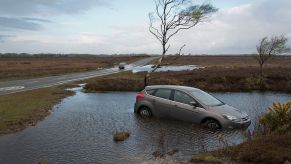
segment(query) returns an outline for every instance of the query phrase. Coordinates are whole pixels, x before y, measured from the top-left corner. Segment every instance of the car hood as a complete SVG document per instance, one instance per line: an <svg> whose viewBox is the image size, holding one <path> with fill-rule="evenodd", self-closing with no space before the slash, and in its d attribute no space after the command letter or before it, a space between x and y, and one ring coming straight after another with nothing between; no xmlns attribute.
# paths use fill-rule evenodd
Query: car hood
<svg viewBox="0 0 291 164"><path fill-rule="evenodd" d="M218 114L225 115L236 116L234 117L240 118L244 118L248 116L247 114L231 106L225 104L225 105L218 106L208 107L209 110L214 112Z"/></svg>

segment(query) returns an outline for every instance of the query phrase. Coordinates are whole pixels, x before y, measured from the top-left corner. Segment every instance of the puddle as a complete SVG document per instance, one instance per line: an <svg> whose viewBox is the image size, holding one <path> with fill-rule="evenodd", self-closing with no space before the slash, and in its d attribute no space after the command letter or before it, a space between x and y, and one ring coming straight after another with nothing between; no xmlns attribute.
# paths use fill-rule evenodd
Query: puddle
<svg viewBox="0 0 291 164"><path fill-rule="evenodd" d="M156 70L156 72L160 72L175 71L190 71L199 69L203 69L206 67L203 67L195 65L187 65L183 66L162 66ZM153 69L153 65L148 65L144 66L138 66L133 68L132 71L133 73L144 72L148 72L152 70Z"/></svg>

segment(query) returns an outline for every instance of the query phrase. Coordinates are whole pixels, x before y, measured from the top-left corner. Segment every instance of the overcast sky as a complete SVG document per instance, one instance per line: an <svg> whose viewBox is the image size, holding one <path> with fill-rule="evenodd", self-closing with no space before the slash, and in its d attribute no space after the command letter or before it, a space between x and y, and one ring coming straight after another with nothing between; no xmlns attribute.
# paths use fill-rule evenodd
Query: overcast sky
<svg viewBox="0 0 291 164"><path fill-rule="evenodd" d="M141 53L156 54L161 53L161 48L157 41L148 31L149 20L148 19L148 13L154 11L154 4L152 0L40 0L0 0L0 53L14 52L19 53L78 53L101 54ZM261 38L265 36L284 35L291 40L291 0L207 0L220 10L211 17L210 21L199 25L190 30L179 33L171 42L171 47L168 53L176 53L183 44L187 45L183 53L200 54L231 54L254 53L256 45ZM193 4L200 4L204 1L198 0L193 0Z"/></svg>

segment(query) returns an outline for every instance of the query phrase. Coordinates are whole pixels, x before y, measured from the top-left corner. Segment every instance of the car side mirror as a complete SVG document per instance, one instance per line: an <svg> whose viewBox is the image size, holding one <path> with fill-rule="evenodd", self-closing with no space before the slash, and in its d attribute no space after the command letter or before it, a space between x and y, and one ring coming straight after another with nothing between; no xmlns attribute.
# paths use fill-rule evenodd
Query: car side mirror
<svg viewBox="0 0 291 164"><path fill-rule="evenodd" d="M191 105L196 108L197 106L198 108L198 106L197 102L193 101L191 101L190 104Z"/></svg>

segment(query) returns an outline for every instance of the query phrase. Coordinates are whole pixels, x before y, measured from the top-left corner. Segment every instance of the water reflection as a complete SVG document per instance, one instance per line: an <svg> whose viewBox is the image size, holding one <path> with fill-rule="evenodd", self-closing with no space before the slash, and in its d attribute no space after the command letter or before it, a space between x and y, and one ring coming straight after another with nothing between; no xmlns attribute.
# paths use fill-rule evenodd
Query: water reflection
<svg viewBox="0 0 291 164"><path fill-rule="evenodd" d="M133 113L133 103L135 100L135 93L108 93L88 94L77 91L76 95L65 99L61 104L55 106L54 111L45 120L41 122L35 127L29 128L21 132L0 137L0 163L36 163L43 159L47 160L52 163L139 163L142 161L153 159L152 153L157 150L169 151L174 148L180 151L173 156L174 159L188 159L194 153L221 148L223 145L218 136L223 135L225 140L230 144L237 144L243 141L244 138L239 131L228 131L216 132L188 123L174 120L142 119ZM227 103L245 111L254 119L270 105L273 100L284 102L291 99L291 96L287 94L263 93L212 93L217 97ZM123 142L119 143L115 143L112 138L112 134L117 130L125 130L130 132L130 138ZM161 145L161 138L164 140Z"/></svg>
<svg viewBox="0 0 291 164"><path fill-rule="evenodd" d="M175 71L190 71L198 69L202 69L206 67L204 67L193 65L185 65L183 66L162 66L156 70L156 72L160 72ZM148 72L152 70L154 66L155 65L148 65L144 66L139 66L133 67L132 71L133 73L144 72Z"/></svg>

